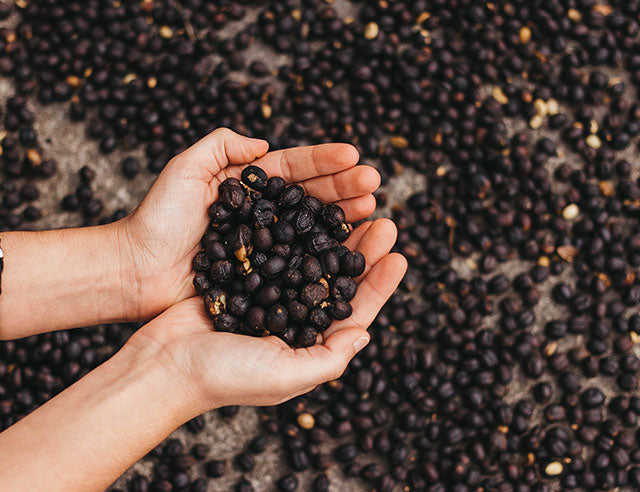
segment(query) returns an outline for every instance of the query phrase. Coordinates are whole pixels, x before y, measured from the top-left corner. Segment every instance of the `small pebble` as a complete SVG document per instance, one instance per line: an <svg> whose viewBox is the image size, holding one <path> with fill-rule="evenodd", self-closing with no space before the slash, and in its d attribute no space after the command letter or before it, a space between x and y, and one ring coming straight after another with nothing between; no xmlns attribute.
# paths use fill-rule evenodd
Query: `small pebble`
<svg viewBox="0 0 640 492"><path fill-rule="evenodd" d="M549 476L556 476L560 475L563 471L563 466L561 462L557 461L553 461L548 464L545 468L545 474Z"/></svg>
<svg viewBox="0 0 640 492"><path fill-rule="evenodd" d="M579 215L580 211L579 207L576 204L572 203L565 207L562 213L564 219L567 220L573 220Z"/></svg>

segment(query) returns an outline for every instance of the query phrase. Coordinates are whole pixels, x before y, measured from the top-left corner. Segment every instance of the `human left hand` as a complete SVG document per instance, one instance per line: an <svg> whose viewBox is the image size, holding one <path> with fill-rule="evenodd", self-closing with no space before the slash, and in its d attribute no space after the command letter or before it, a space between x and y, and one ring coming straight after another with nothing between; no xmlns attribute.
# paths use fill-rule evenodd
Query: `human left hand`
<svg viewBox="0 0 640 492"><path fill-rule="evenodd" d="M213 332L211 320L205 314L202 298L193 297L178 303L137 331L125 346L125 350L145 352L152 348L158 354L152 359L167 372L166 381L179 381L174 386L183 390L175 397L182 400L190 411L190 418L213 408L228 405L273 405L309 391L319 384L339 377L353 356L369 342L369 336L366 330L381 308L397 287L406 270L407 264L405 258L399 254L389 252L395 242L397 232L394 224L387 218L359 225L344 244L363 253L367 265L365 271L357 280L359 284L357 293L352 302L353 314L345 320L335 322L323 333L321 342L311 347L294 349L275 336L259 338L224 332Z"/></svg>

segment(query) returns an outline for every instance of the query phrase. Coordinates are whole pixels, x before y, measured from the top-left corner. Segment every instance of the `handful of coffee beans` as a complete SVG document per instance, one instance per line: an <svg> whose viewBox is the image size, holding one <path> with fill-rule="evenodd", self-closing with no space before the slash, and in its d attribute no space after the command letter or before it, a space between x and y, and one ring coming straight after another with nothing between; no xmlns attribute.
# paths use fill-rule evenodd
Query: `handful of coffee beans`
<svg viewBox="0 0 640 492"><path fill-rule="evenodd" d="M333 204L324 204L318 199L305 193L301 186L294 184L287 186L281 176L268 178L263 169L249 165L241 174L241 180L229 177L219 187L219 199L209 207L210 225L201 242L203 249L194 256L193 267L196 273L194 283L197 293L204 296L204 306L216 330L256 336L276 335L291 346L306 347L313 345L319 333L327 329L333 320L343 320L352 314L350 302L356 294L357 286L354 278L362 274L365 268L364 256L340 244L349 237L351 230L340 207Z"/></svg>

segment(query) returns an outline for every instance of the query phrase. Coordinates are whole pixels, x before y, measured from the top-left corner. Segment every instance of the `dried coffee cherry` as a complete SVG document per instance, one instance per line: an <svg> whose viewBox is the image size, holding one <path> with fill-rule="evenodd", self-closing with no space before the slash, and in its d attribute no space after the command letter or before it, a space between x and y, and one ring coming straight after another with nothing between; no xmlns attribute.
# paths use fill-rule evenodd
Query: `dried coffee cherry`
<svg viewBox="0 0 640 492"><path fill-rule="evenodd" d="M268 179L265 188L263 192L266 198L273 199L277 199L284 190L286 185L285 180L279 176L275 176Z"/></svg>
<svg viewBox="0 0 640 492"><path fill-rule="evenodd" d="M350 277L345 277L343 276L336 279L331 288L331 296L336 299L342 301L350 301L355 296L357 288L356 282Z"/></svg>
<svg viewBox="0 0 640 492"><path fill-rule="evenodd" d="M304 196L304 191L302 187L296 184L287 186L281 194L279 198L279 205L284 208L290 208L294 207L301 201Z"/></svg>
<svg viewBox="0 0 640 492"><path fill-rule="evenodd" d="M268 179L266 173L260 168L256 166L248 166L241 172L241 179L244 184L253 189L258 191L262 191L266 188Z"/></svg>
<svg viewBox="0 0 640 492"><path fill-rule="evenodd" d="M213 263L210 271L210 275L211 281L215 283L215 284L224 285L230 282L234 275L234 268L232 263L228 260L219 260Z"/></svg>
<svg viewBox="0 0 640 492"><path fill-rule="evenodd" d="M238 321L233 315L226 313L221 314L217 315L213 318L213 324L216 331L225 332L233 332L237 329L238 325Z"/></svg>
<svg viewBox="0 0 640 492"><path fill-rule="evenodd" d="M319 283L313 282L304 286L301 293L300 299L306 306L310 308L314 307L319 304L328 297L328 292L326 288Z"/></svg>
<svg viewBox="0 0 640 492"><path fill-rule="evenodd" d="M279 304L276 304L269 307L266 318L266 328L273 334L277 334L282 332L286 328L288 320L288 312L285 307Z"/></svg>
<svg viewBox="0 0 640 492"><path fill-rule="evenodd" d="M364 272L365 268L365 259L362 253L358 252L346 252L340 260L340 270L341 274L351 277L356 277L360 275Z"/></svg>

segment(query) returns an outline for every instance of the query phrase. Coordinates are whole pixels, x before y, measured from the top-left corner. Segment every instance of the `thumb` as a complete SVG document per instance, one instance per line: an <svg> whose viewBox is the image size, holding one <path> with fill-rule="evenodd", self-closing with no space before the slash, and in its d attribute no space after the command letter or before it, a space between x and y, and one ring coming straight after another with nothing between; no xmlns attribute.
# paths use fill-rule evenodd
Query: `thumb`
<svg viewBox="0 0 640 492"><path fill-rule="evenodd" d="M197 142L177 156L166 166L175 168L185 177L201 179L208 182L229 164L243 164L251 162L257 158L263 156L268 150L269 145L267 141L260 139L246 137L224 127L215 130Z"/></svg>

